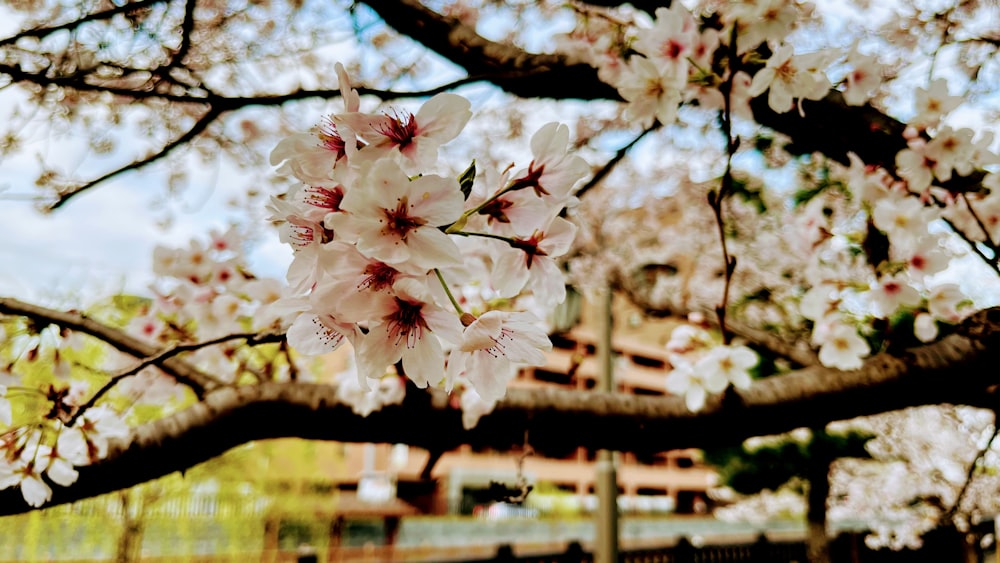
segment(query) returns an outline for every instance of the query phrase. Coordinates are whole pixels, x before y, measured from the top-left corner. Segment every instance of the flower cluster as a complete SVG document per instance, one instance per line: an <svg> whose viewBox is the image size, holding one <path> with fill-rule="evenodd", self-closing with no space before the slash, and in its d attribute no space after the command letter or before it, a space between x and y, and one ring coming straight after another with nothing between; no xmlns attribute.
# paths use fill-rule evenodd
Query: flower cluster
<svg viewBox="0 0 1000 563"><path fill-rule="evenodd" d="M70 426L59 424L54 429L23 426L12 429L0 436L0 489L18 486L24 499L30 506L39 507L50 500L52 492L49 482L64 486L72 485L78 478L77 466L87 465L106 456L109 440L126 437L129 430L119 414L110 408L102 406L88 410Z"/></svg>
<svg viewBox="0 0 1000 563"><path fill-rule="evenodd" d="M540 365L551 345L539 319L565 296L565 281L556 260L568 250L576 228L558 214L574 202L573 189L590 171L584 160L569 153L569 129L555 122L544 126L531 138L532 161L523 169L511 167L498 174L477 175L475 163L459 174L443 175L433 172L446 168L438 159L439 147L455 138L471 118L469 101L447 92L430 98L414 113L399 109L379 114L360 112L360 101L342 66L337 67L346 111L328 116L312 131L285 139L274 150L270 160L282 172L294 175L303 184L271 202L272 219L279 224L281 238L295 250L287 276L295 295L282 300L285 309L298 313L288 332L289 343L300 352L316 355L331 352L347 341L354 348L358 382L362 390L400 366L404 375L419 387L442 386L449 390L463 380L488 401L502 397L518 365ZM529 296L535 312L514 309ZM499 179L489 186L482 177Z"/></svg>
<svg viewBox="0 0 1000 563"><path fill-rule="evenodd" d="M755 351L743 345L724 345L716 340L716 336L696 324L683 324L674 329L667 347L672 368L666 378L665 384L667 391L685 398L686 407L693 412L701 411L709 394L719 394L731 385L738 389L747 389L752 382L751 372L760 361Z"/></svg>

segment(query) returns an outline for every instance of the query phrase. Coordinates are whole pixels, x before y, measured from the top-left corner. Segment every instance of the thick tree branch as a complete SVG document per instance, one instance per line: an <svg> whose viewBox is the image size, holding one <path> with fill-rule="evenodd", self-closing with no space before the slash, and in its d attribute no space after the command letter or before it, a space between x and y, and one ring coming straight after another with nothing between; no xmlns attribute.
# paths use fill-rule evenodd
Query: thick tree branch
<svg viewBox="0 0 1000 563"><path fill-rule="evenodd" d="M600 80L595 68L560 55L529 53L515 46L496 43L482 37L455 18L444 16L426 8L417 0L364 0L387 24L461 67L471 75L495 75L492 83L517 96L565 99L606 100L623 100L614 88ZM818 151L839 162L848 163L848 153L853 152L868 164L878 165L894 173L896 153L907 145L903 136L904 124L870 106L848 106L839 91L832 90L822 100L804 102L804 116L795 111L778 114L767 105L767 92L753 100L751 104L756 122L791 137L793 143L785 148L796 155ZM981 182L982 173L975 173L968 177L955 177L943 186L956 193L970 190Z"/></svg>
<svg viewBox="0 0 1000 563"><path fill-rule="evenodd" d="M994 367L1000 357L1000 308L978 313L964 323L960 330L940 341L896 356L882 354L869 359L860 370L844 372L817 366L755 382L747 391L731 391L708 402L703 412L688 412L681 397L654 397L558 389L510 389L505 399L472 430L463 430L460 413L443 393L410 389L403 404L386 407L364 419L354 414L348 406L338 403L333 386L292 382L218 388L207 393L204 400L180 413L134 428L128 438L112 442L107 459L80 469L79 482L68 488L56 487L50 504L64 503L116 490L184 469L250 440L285 437L355 442L404 443L434 451L447 451L461 444L507 450L527 445L543 455L561 455L579 447L648 453L680 448L731 444L751 436L780 433L799 427L817 427L833 421L918 405L948 403L991 407L997 405L996 387L1000 379ZM0 490L0 515L28 511L17 489Z"/></svg>
<svg viewBox="0 0 1000 563"><path fill-rule="evenodd" d="M469 75L491 76L492 83L517 96L528 98L532 97L587 100L604 99L620 100L616 90L597 79L596 70L588 65L561 55L531 54L516 47L491 41L478 35L474 29L463 24L456 18L441 15L426 8L418 0L367 0L367 4L390 26L400 33L413 39L464 69Z"/></svg>

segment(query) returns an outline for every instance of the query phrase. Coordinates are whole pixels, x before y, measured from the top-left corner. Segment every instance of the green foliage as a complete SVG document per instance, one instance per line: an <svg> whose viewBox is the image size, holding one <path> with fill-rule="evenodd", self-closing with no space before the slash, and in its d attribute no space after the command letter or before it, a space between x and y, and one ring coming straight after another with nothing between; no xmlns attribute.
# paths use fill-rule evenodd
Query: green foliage
<svg viewBox="0 0 1000 563"><path fill-rule="evenodd" d="M813 199L829 189L839 190L844 193L848 193L846 186L841 182L830 177L830 167L823 163L816 163L805 157L800 168L800 188L792 195L792 202L796 208L804 206Z"/></svg>
<svg viewBox="0 0 1000 563"><path fill-rule="evenodd" d="M460 174L458 178L462 194L466 200L469 199L476 175L476 169L475 160L473 160L467 169Z"/></svg>
<svg viewBox="0 0 1000 563"><path fill-rule="evenodd" d="M873 436L853 432L842 434L831 434L823 432L803 441L797 440L791 435L781 435L760 446L748 448L746 444L712 449L704 451L704 461L717 469L721 483L742 494L754 494L766 489L776 490L793 479L805 477L810 460L818 449L831 453L835 457L869 457L863 445Z"/></svg>
<svg viewBox="0 0 1000 563"><path fill-rule="evenodd" d="M730 186L731 194L740 197L746 203L755 207L758 213L763 214L767 212L767 206L762 196L762 186L758 185L753 185L745 178L733 176Z"/></svg>
<svg viewBox="0 0 1000 563"><path fill-rule="evenodd" d="M177 473L128 489L62 506L0 518L0 560L47 560L52 559L105 560L122 555L127 560L139 560L138 552L127 556L119 552L123 544L137 546L150 553L186 557L204 551L208 545L215 555L240 554L241 560L262 550L265 524L271 502L263 493L267 459L254 443L236 448L183 473ZM132 542L122 541L130 534Z"/></svg>

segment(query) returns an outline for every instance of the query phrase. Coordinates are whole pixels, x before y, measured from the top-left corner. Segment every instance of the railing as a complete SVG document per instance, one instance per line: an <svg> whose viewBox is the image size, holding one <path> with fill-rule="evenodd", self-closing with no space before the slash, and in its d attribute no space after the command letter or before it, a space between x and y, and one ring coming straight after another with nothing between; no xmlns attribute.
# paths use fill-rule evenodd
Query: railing
<svg viewBox="0 0 1000 563"><path fill-rule="evenodd" d="M684 537L672 546L652 549L638 549L621 551L619 555L619 563L806 563L806 549L804 542L772 542L762 535L752 544L713 544L696 546ZM564 552L538 555L516 555L510 545L503 545L499 547L495 556L488 559L467 560L453 563L593 563L593 554L586 552L578 542L572 542Z"/></svg>

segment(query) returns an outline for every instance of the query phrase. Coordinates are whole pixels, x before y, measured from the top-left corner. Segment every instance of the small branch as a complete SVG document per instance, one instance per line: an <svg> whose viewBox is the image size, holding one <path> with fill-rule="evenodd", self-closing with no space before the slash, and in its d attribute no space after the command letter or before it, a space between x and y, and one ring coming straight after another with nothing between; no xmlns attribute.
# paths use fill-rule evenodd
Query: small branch
<svg viewBox="0 0 1000 563"><path fill-rule="evenodd" d="M972 206L971 202L968 198L966 193L961 193L960 196L965 204L970 214L984 234L984 240L980 241L975 241L965 235L965 233L958 233L973 250L977 251L981 258L996 271L1000 272L1000 252L989 231L986 225ZM988 257L977 248L976 242L984 244L992 253L993 257ZM954 225L949 222L953 231L957 231Z"/></svg>
<svg viewBox="0 0 1000 563"><path fill-rule="evenodd" d="M197 4L197 0L186 0L185 7L185 15L180 29L181 39L181 43L177 50L171 56L171 60L167 66L173 66L183 64L183 60L190 48L191 42L191 35L193 31L195 23L195 9Z"/></svg>
<svg viewBox="0 0 1000 563"><path fill-rule="evenodd" d="M165 145L158 151L146 157L138 159L124 166L120 167L84 184L60 192L55 201L48 206L46 210L50 212L55 210L62 206L74 197L88 190L101 183L130 171L136 170L163 159L180 147L190 142L203 131L222 114L222 110L210 106L206 113L183 134Z"/></svg>
<svg viewBox="0 0 1000 563"><path fill-rule="evenodd" d="M977 454L970 464L967 471L966 478L952 506L939 518L939 526L943 524L952 524L955 516L960 509L962 501L970 486L976 470L980 462L991 448L994 441L1000 432L1000 426L997 419L996 412L994 410L994 429L989 439L986 444Z"/></svg>
<svg viewBox="0 0 1000 563"><path fill-rule="evenodd" d="M94 393L88 401L79 407L65 424L71 427L78 418L91 408L122 379L136 374L146 367L160 364L164 361L179 354L198 350L210 346L241 339L246 340L246 345L251 346L264 343L279 342L284 346L286 342L283 335L272 333L247 333L226 335L198 343L178 344L166 348L155 354L143 358L135 365L111 375L109 380L99 389ZM198 393L201 399L203 393Z"/></svg>
<svg viewBox="0 0 1000 563"><path fill-rule="evenodd" d="M724 107L721 117L722 130L726 140L726 164L718 192L710 192L708 201L713 211L719 236L724 265L724 285L722 298L715 311L724 345L732 342L732 333L727 329L726 318L732 279L736 266L736 259L729 254L726 238L723 206L724 202L733 192L732 160L738 148L739 140L733 138L732 131L731 96L734 77L736 73L734 62L737 56L737 26L734 25L730 37L728 59L729 71L728 76L721 88L724 98Z"/></svg>
<svg viewBox="0 0 1000 563"><path fill-rule="evenodd" d="M88 14L63 24L47 27L39 27L22 31L12 36L0 40L0 47L14 44L21 39L30 37L41 39L57 32L76 28L88 22L109 19L119 14L131 12L158 4L167 3L173 0L137 0L137 1L124 4L104 11Z"/></svg>
<svg viewBox="0 0 1000 563"><path fill-rule="evenodd" d="M160 353L160 348L142 341L122 331L99 322L76 312L62 312L22 302L16 299L0 297L0 315L11 315L29 318L41 325L53 324L90 335L103 341L120 351L137 358L153 357ZM168 357L161 362L159 367L179 382L191 388L196 394L201 395L207 391L223 384L219 380L199 370L184 360L172 357Z"/></svg>
<svg viewBox="0 0 1000 563"><path fill-rule="evenodd" d="M653 125L644 130L630 142L618 150L613 157L600 168L589 181L574 193L577 197L581 197L586 193L598 185L624 158L631 149L642 139L650 133L661 127L659 122L655 121Z"/></svg>

